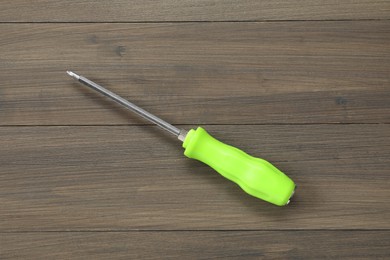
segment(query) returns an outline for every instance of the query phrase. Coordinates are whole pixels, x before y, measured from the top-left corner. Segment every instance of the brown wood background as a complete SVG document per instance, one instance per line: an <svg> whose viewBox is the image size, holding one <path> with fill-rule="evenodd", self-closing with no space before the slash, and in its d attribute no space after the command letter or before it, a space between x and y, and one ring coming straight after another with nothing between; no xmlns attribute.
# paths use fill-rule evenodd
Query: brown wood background
<svg viewBox="0 0 390 260"><path fill-rule="evenodd" d="M231 258L348 258L352 259L387 258L390 252L390 1L307 1L211 0L121 1L47 1L6 0L1 2L0 17L0 259L40 259ZM203 164L184 158L180 143L153 126L73 81L66 75L65 70L72 70L90 78L167 120L188 129L201 124L217 138L270 161L290 176L299 186L291 205L280 208L253 198Z"/></svg>

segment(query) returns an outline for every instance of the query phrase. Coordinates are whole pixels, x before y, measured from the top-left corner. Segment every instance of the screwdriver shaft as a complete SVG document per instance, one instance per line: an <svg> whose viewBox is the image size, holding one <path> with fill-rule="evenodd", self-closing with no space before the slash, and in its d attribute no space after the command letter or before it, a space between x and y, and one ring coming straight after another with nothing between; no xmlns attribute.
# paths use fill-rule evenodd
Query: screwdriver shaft
<svg viewBox="0 0 390 260"><path fill-rule="evenodd" d="M123 98L92 81L71 71L66 71L69 75L77 80L81 83L93 89L114 101L119 104L134 112L140 116L148 120L153 123L177 137L181 140L185 138L186 132L185 130L182 130L174 126L154 115L148 112Z"/></svg>

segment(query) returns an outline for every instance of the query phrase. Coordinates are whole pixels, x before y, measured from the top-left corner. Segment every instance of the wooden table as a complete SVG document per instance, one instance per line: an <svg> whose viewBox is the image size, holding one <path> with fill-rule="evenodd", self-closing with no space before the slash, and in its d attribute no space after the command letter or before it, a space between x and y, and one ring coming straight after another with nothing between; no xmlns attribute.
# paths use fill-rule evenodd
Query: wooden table
<svg viewBox="0 0 390 260"><path fill-rule="evenodd" d="M110 1L6 0L1 3L0 18L0 259L41 259L240 258L352 258L388 258L390 250L390 1L346 1L326 0L298 1L222 0ZM202 125L217 138L270 161L291 177L298 185L296 196L288 207L277 207L253 198L203 164L184 158L179 142L139 118L73 81L64 72L70 69L88 77L163 118L186 129Z"/></svg>

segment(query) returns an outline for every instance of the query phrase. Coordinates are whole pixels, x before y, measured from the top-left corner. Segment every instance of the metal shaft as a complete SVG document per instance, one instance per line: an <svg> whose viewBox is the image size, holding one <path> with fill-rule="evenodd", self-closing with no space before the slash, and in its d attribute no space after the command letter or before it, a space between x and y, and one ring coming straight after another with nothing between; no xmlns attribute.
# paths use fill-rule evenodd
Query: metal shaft
<svg viewBox="0 0 390 260"><path fill-rule="evenodd" d="M187 132L174 126L154 115L148 112L123 98L92 81L71 71L66 71L70 76L76 79L83 84L93 89L107 97L108 97L117 103L123 106L139 115L144 118L157 125L175 136L182 141L183 141L185 137Z"/></svg>

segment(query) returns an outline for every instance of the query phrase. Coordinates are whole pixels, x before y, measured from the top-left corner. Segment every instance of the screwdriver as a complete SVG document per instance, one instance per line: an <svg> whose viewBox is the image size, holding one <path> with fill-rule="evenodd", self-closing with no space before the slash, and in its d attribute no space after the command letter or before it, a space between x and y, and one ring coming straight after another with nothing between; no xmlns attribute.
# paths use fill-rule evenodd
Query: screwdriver
<svg viewBox="0 0 390 260"><path fill-rule="evenodd" d="M295 191L295 184L289 177L265 160L253 157L242 151L232 146L223 143L219 141L206 132L202 127L188 131L176 127L163 120L90 80L71 71L66 71L69 75L83 84L93 89L160 127L177 137L183 143L184 155L190 158L198 160L208 165L226 178L236 183L248 194L278 206L283 206L288 204Z"/></svg>

